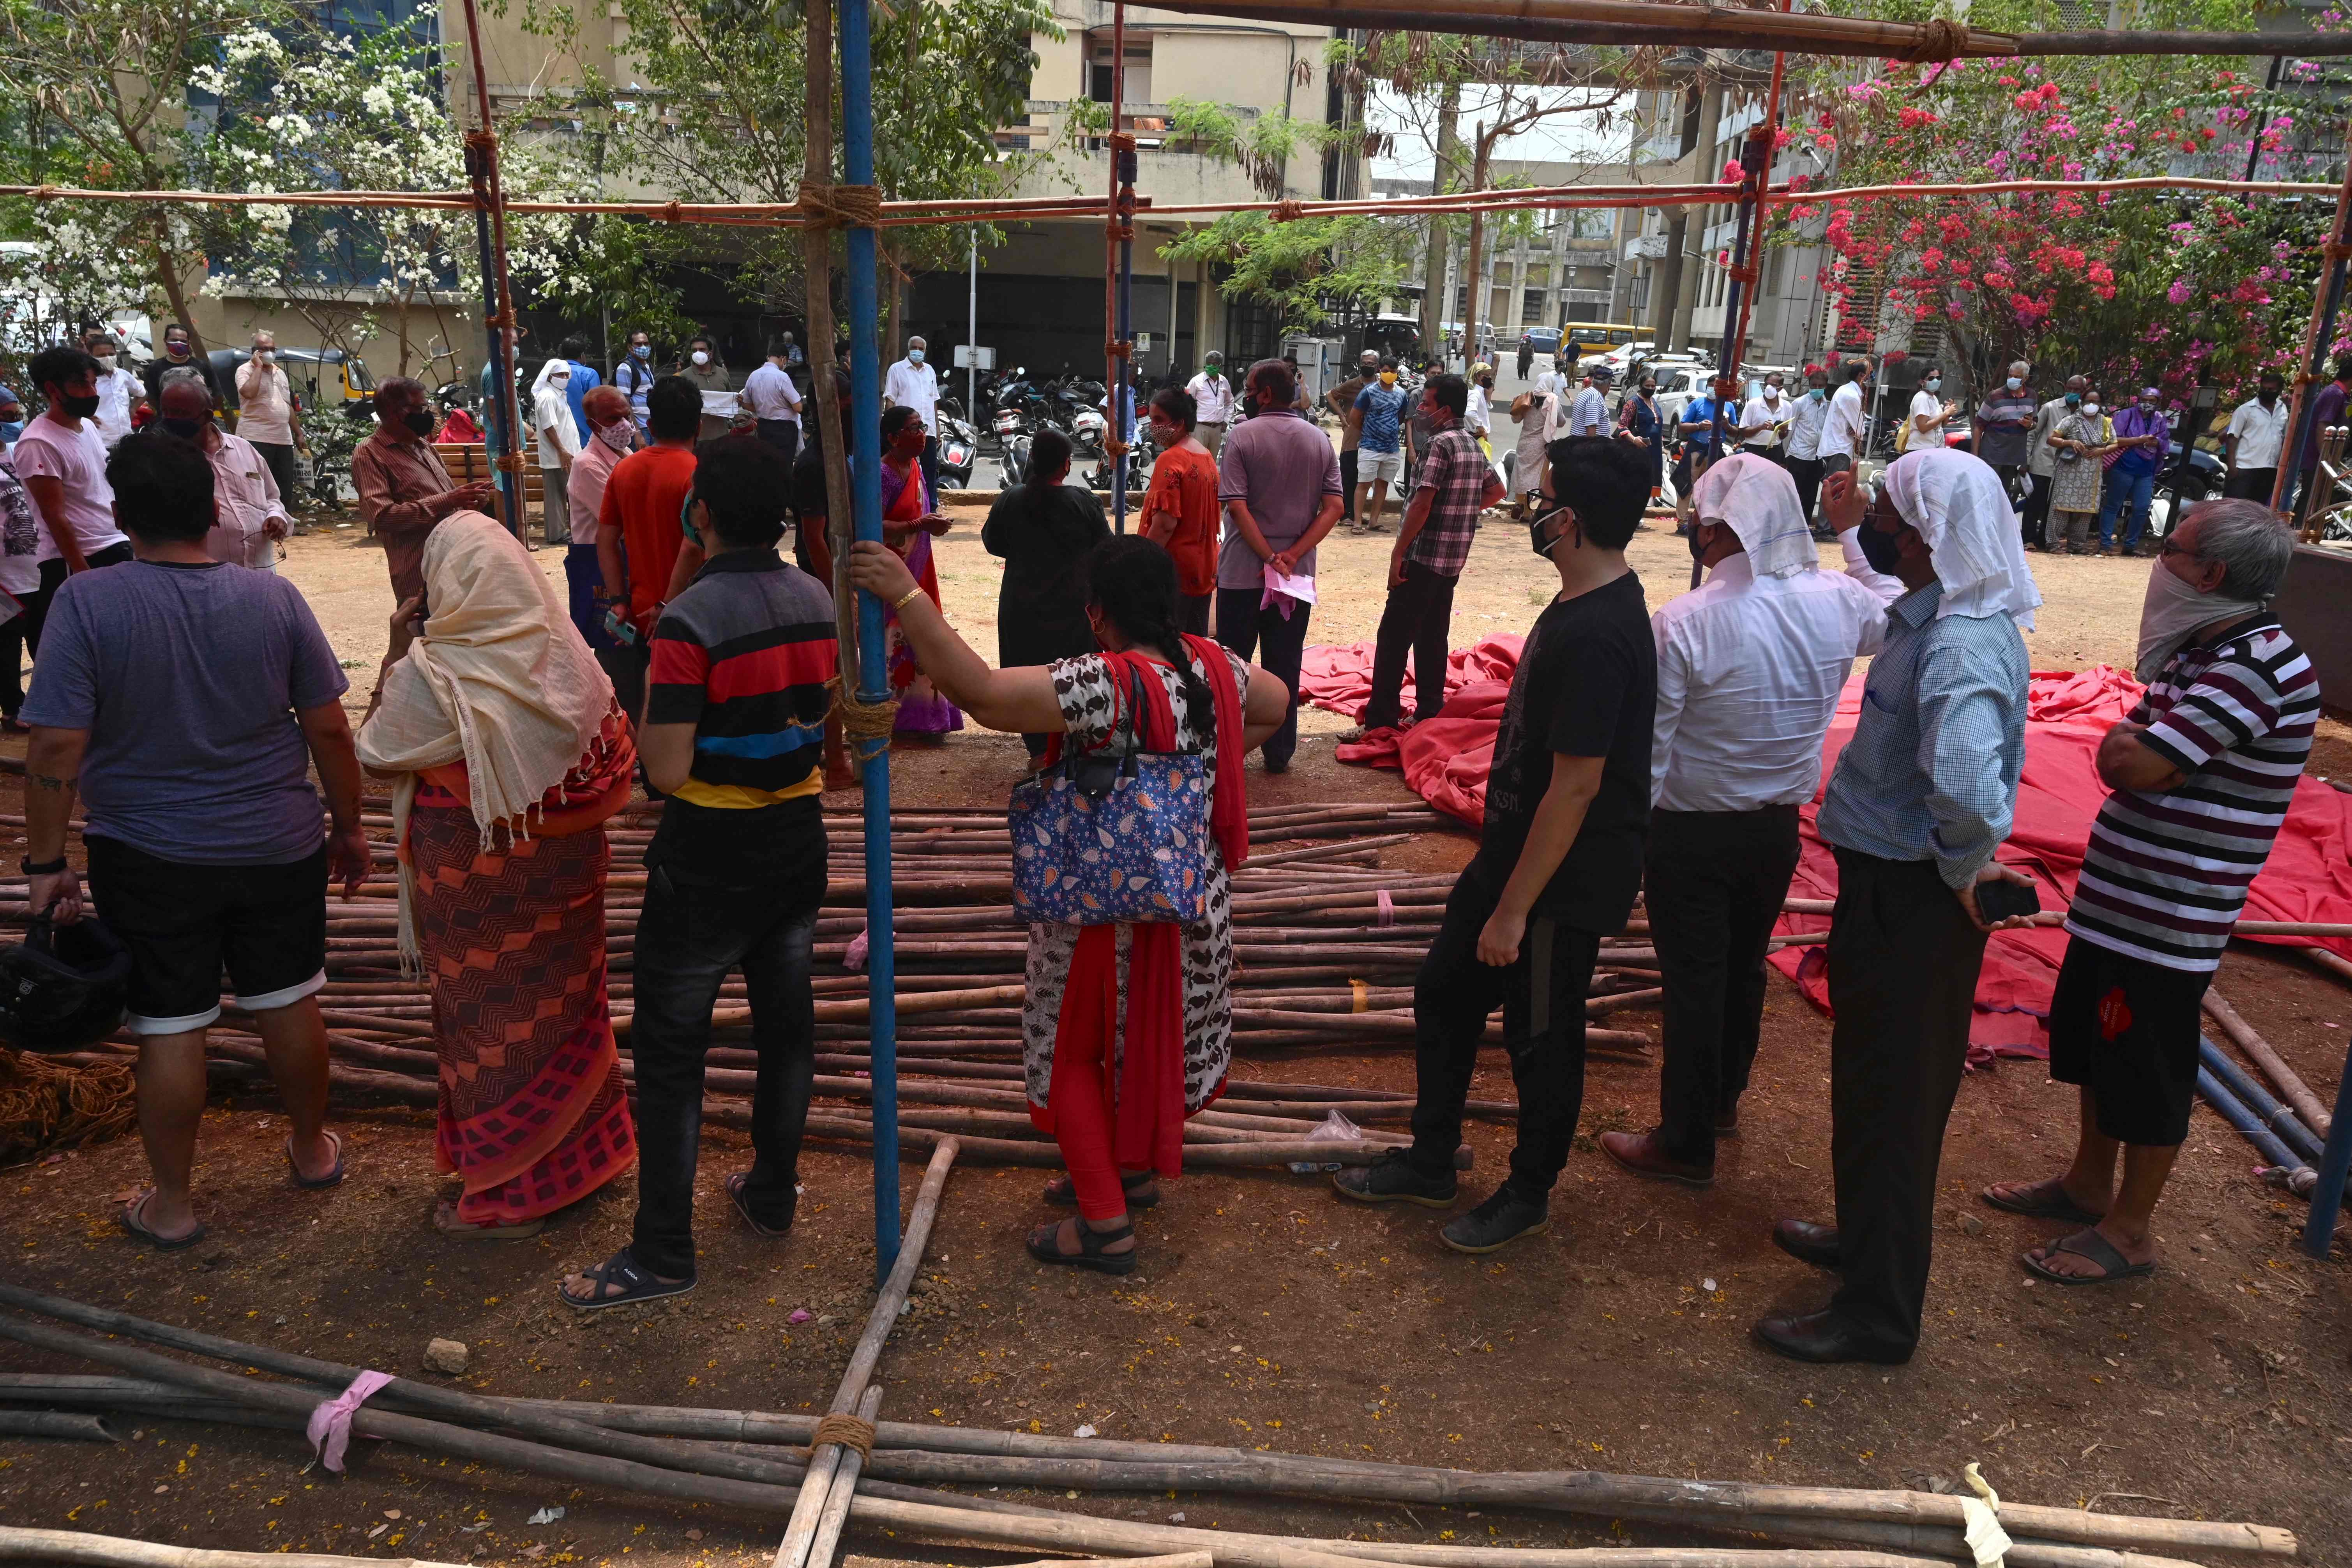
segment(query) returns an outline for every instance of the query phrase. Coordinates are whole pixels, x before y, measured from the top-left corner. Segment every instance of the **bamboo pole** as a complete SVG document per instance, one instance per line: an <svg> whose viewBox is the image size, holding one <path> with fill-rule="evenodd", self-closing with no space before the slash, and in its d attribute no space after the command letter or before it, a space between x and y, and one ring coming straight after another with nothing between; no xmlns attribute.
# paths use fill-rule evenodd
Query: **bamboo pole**
<svg viewBox="0 0 2352 1568"><path fill-rule="evenodd" d="M2203 1008L2221 1028L2254 1062L2306 1126L2322 1141L2327 1138L2334 1120L2301 1078L2223 997L2209 988L2202 999Z"/></svg>
<svg viewBox="0 0 2352 1568"><path fill-rule="evenodd" d="M26 1562L64 1568L457 1568L460 1565L414 1559L365 1558L302 1552L256 1552L182 1547L86 1532L0 1526L0 1562Z"/></svg>
<svg viewBox="0 0 2352 1568"><path fill-rule="evenodd" d="M854 1447L843 1449L805 1559L812 1568L830 1568L866 1462L863 1455ZM870 1424L879 1408L882 1394L879 1384L870 1385L862 1397L857 1414Z"/></svg>
<svg viewBox="0 0 2352 1568"><path fill-rule="evenodd" d="M121 1440L105 1426L101 1419L94 1415L57 1412L12 1410L0 1412L0 1436L58 1439L117 1444Z"/></svg>

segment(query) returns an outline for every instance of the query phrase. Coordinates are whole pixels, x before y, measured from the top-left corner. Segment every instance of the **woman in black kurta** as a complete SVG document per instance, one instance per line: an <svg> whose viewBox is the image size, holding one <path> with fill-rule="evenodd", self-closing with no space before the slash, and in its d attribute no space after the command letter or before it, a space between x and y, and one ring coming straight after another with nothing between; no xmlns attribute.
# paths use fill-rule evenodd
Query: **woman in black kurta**
<svg viewBox="0 0 2352 1568"><path fill-rule="evenodd" d="M1000 668L1045 664L1097 651L1087 616L1083 562L1110 531L1100 500L1088 489L1066 485L1073 449L1060 431L1040 431L1033 442L1025 482L1002 493L992 505L982 534L984 549L1005 562L998 610ZM1044 754L1046 736L1024 736L1032 757Z"/></svg>

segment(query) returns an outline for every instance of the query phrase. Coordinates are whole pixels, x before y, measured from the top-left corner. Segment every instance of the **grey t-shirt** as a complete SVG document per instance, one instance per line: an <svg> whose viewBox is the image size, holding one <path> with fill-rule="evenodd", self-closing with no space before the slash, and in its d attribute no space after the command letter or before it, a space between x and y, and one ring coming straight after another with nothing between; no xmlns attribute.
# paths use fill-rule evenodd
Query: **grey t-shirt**
<svg viewBox="0 0 2352 1568"><path fill-rule="evenodd" d="M168 861L229 865L289 863L312 855L323 842L322 804L309 777L309 753L294 712L338 700L350 684L301 594L284 578L232 565L135 562L69 576L50 603L24 723L91 731L79 782L89 836L111 838Z"/></svg>
<svg viewBox="0 0 2352 1568"><path fill-rule="evenodd" d="M1220 458L1220 500L1246 503L1268 546L1278 552L1297 542L1314 522L1326 498L1342 495L1337 451L1325 430L1289 410L1263 412L1228 431ZM1219 589L1261 588L1265 564L1236 529L1228 524L1219 557ZM1316 556L1311 550L1297 563L1297 574L1312 577Z"/></svg>

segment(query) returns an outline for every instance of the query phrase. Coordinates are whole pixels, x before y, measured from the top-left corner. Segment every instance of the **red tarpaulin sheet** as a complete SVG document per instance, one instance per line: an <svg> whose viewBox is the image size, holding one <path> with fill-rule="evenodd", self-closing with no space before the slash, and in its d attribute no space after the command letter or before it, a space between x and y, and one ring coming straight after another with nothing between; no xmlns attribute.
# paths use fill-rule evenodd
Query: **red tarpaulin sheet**
<svg viewBox="0 0 2352 1568"><path fill-rule="evenodd" d="M2012 831L1998 858L2037 877L2046 910L2070 902L2093 818L2107 792L2095 776L2094 759L2099 738L2138 700L2139 685L2121 671L2102 666L2082 672L2036 672L2030 688L2025 760ZM1508 683L1523 638L1496 636L1450 658L1449 699L1439 717L1402 732L1383 730L1338 752L1342 761L1402 768L1408 784L1433 805L1475 826L1483 819L1485 784ZM2352 923L2352 797L2305 775L2268 862L2251 887L2246 919ZM2049 927L1996 934L1990 942L1977 994L1971 1055L2045 1056L2049 998L2067 940L2061 929ZM1301 694L1319 706L1356 716L1369 698L1371 644L1307 650ZM1790 891L1793 898L1832 900L1836 894L1835 859L1813 826L1818 800L1801 808L1801 858ZM1772 958L1815 1005L1828 1010L1825 965L1817 945L1780 951ZM1824 782L1857 723L1863 677L1849 680L1824 741ZM1791 932L1826 930L1827 915L1788 915L1779 928ZM2352 939L2281 938L2289 945L2322 945L2352 958Z"/></svg>

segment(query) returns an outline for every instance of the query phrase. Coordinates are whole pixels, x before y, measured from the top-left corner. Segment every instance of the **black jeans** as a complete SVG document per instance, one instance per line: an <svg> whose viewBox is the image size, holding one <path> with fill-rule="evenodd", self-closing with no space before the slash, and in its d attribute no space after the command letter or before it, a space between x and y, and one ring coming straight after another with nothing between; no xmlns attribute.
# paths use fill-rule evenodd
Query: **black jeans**
<svg viewBox="0 0 2352 1568"><path fill-rule="evenodd" d="M281 500L290 514L297 505L293 494L296 479L295 447L289 443L271 443L251 442L257 452L261 456L271 473Z"/></svg>
<svg viewBox="0 0 2352 1568"><path fill-rule="evenodd" d="M1356 495L1359 486L1358 450L1351 447L1341 452L1339 458L1342 481L1343 520L1351 522L1355 520Z"/></svg>
<svg viewBox="0 0 2352 1568"><path fill-rule="evenodd" d="M728 972L740 968L747 985L758 1064L752 1110L754 1160L741 1199L760 1225L783 1229L794 1216L797 1165L813 1084L814 1023L810 957L821 888L740 889L674 882L664 868L649 873L635 955L635 1056L640 1193L630 1251L642 1267L670 1279L696 1274L692 1211L711 1010Z"/></svg>
<svg viewBox="0 0 2352 1568"><path fill-rule="evenodd" d="M2275 466L2263 468L2240 468L2231 473L2225 481L2222 493L2226 499L2248 499L2259 500L2267 505L2270 501L2277 477Z"/></svg>
<svg viewBox="0 0 2352 1568"><path fill-rule="evenodd" d="M1297 748L1299 705L1298 682L1312 607L1293 602L1287 618L1276 608L1261 608L1264 589L1255 585L1244 589L1219 588L1216 595L1217 641L1245 660L1252 660L1285 683L1292 694L1285 723L1261 747L1265 764L1277 772L1286 767Z"/></svg>
<svg viewBox="0 0 2352 1568"><path fill-rule="evenodd" d="M1734 1108L1748 1084L1759 1041L1766 984L1764 955L1799 857L1798 808L1789 805L1737 812L1654 811L1647 846L1645 899L1664 988L1664 1057L1660 1087L1659 1140L1671 1158L1710 1165L1716 1154L1715 1120Z"/></svg>
<svg viewBox="0 0 2352 1568"><path fill-rule="evenodd" d="M2032 475L2030 493L2022 511L2021 522L2021 542L2040 546L2047 544L2047 526L2053 486L2053 475L2036 472Z"/></svg>
<svg viewBox="0 0 2352 1568"><path fill-rule="evenodd" d="M1205 637L1210 635L1212 616L1216 590L1213 590L1196 596L1179 593L1176 631Z"/></svg>
<svg viewBox="0 0 2352 1568"><path fill-rule="evenodd" d="M60 557L40 563L40 588L25 597L24 634L26 645L37 661L38 644L51 598L69 574L67 563ZM133 559L132 546L126 541L85 555L89 568L95 570L127 563Z"/></svg>
<svg viewBox="0 0 2352 1568"><path fill-rule="evenodd" d="M1810 527L1818 527L1814 521L1814 507L1824 474L1823 467L1819 459L1789 458L1786 465L1797 489L1801 513Z"/></svg>
<svg viewBox="0 0 2352 1568"><path fill-rule="evenodd" d="M783 458L788 470L796 459L801 434L801 426L798 421L760 419L756 426L759 438L776 448Z"/></svg>
<svg viewBox="0 0 2352 1568"><path fill-rule="evenodd" d="M1395 725L1402 718L1402 689L1408 651L1414 662L1417 694L1415 718L1425 721L1435 716L1444 704L1451 608L1457 580L1413 560L1405 561L1402 582L1388 589L1382 617L1379 623L1370 696L1361 719L1367 729Z"/></svg>
<svg viewBox="0 0 2352 1568"><path fill-rule="evenodd" d="M22 670L28 617L21 613L0 626L0 717L16 720L24 702Z"/></svg>
<svg viewBox="0 0 2352 1568"><path fill-rule="evenodd" d="M1917 1344L1929 1273L1940 1150L1965 1064L1974 995L1987 939L1968 918L1931 861L1892 861L1838 848L1839 889L1827 951L1829 999L1834 1017L1832 1048L1832 1160L1843 1281L1832 1309L1881 1342L1905 1349Z"/></svg>
<svg viewBox="0 0 2352 1568"><path fill-rule="evenodd" d="M939 493L939 442L937 435L928 435L919 460L929 491L935 499Z"/></svg>
<svg viewBox="0 0 2352 1568"><path fill-rule="evenodd" d="M1415 984L1417 1103L1412 1119L1412 1163L1426 1174L1450 1172L1460 1140L1463 1109L1487 1017L1498 1003L1519 1106L1517 1134L1507 1182L1531 1201L1543 1202L1565 1166L1580 1111L1585 1067L1586 999L1598 951L1598 935L1531 916L1514 963L1497 967L1480 963L1475 946L1500 895L1465 876L1457 881Z"/></svg>
<svg viewBox="0 0 2352 1568"><path fill-rule="evenodd" d="M614 684L616 700L633 726L641 725L646 699L650 660L650 649L641 636L636 641L594 650L594 657Z"/></svg>

